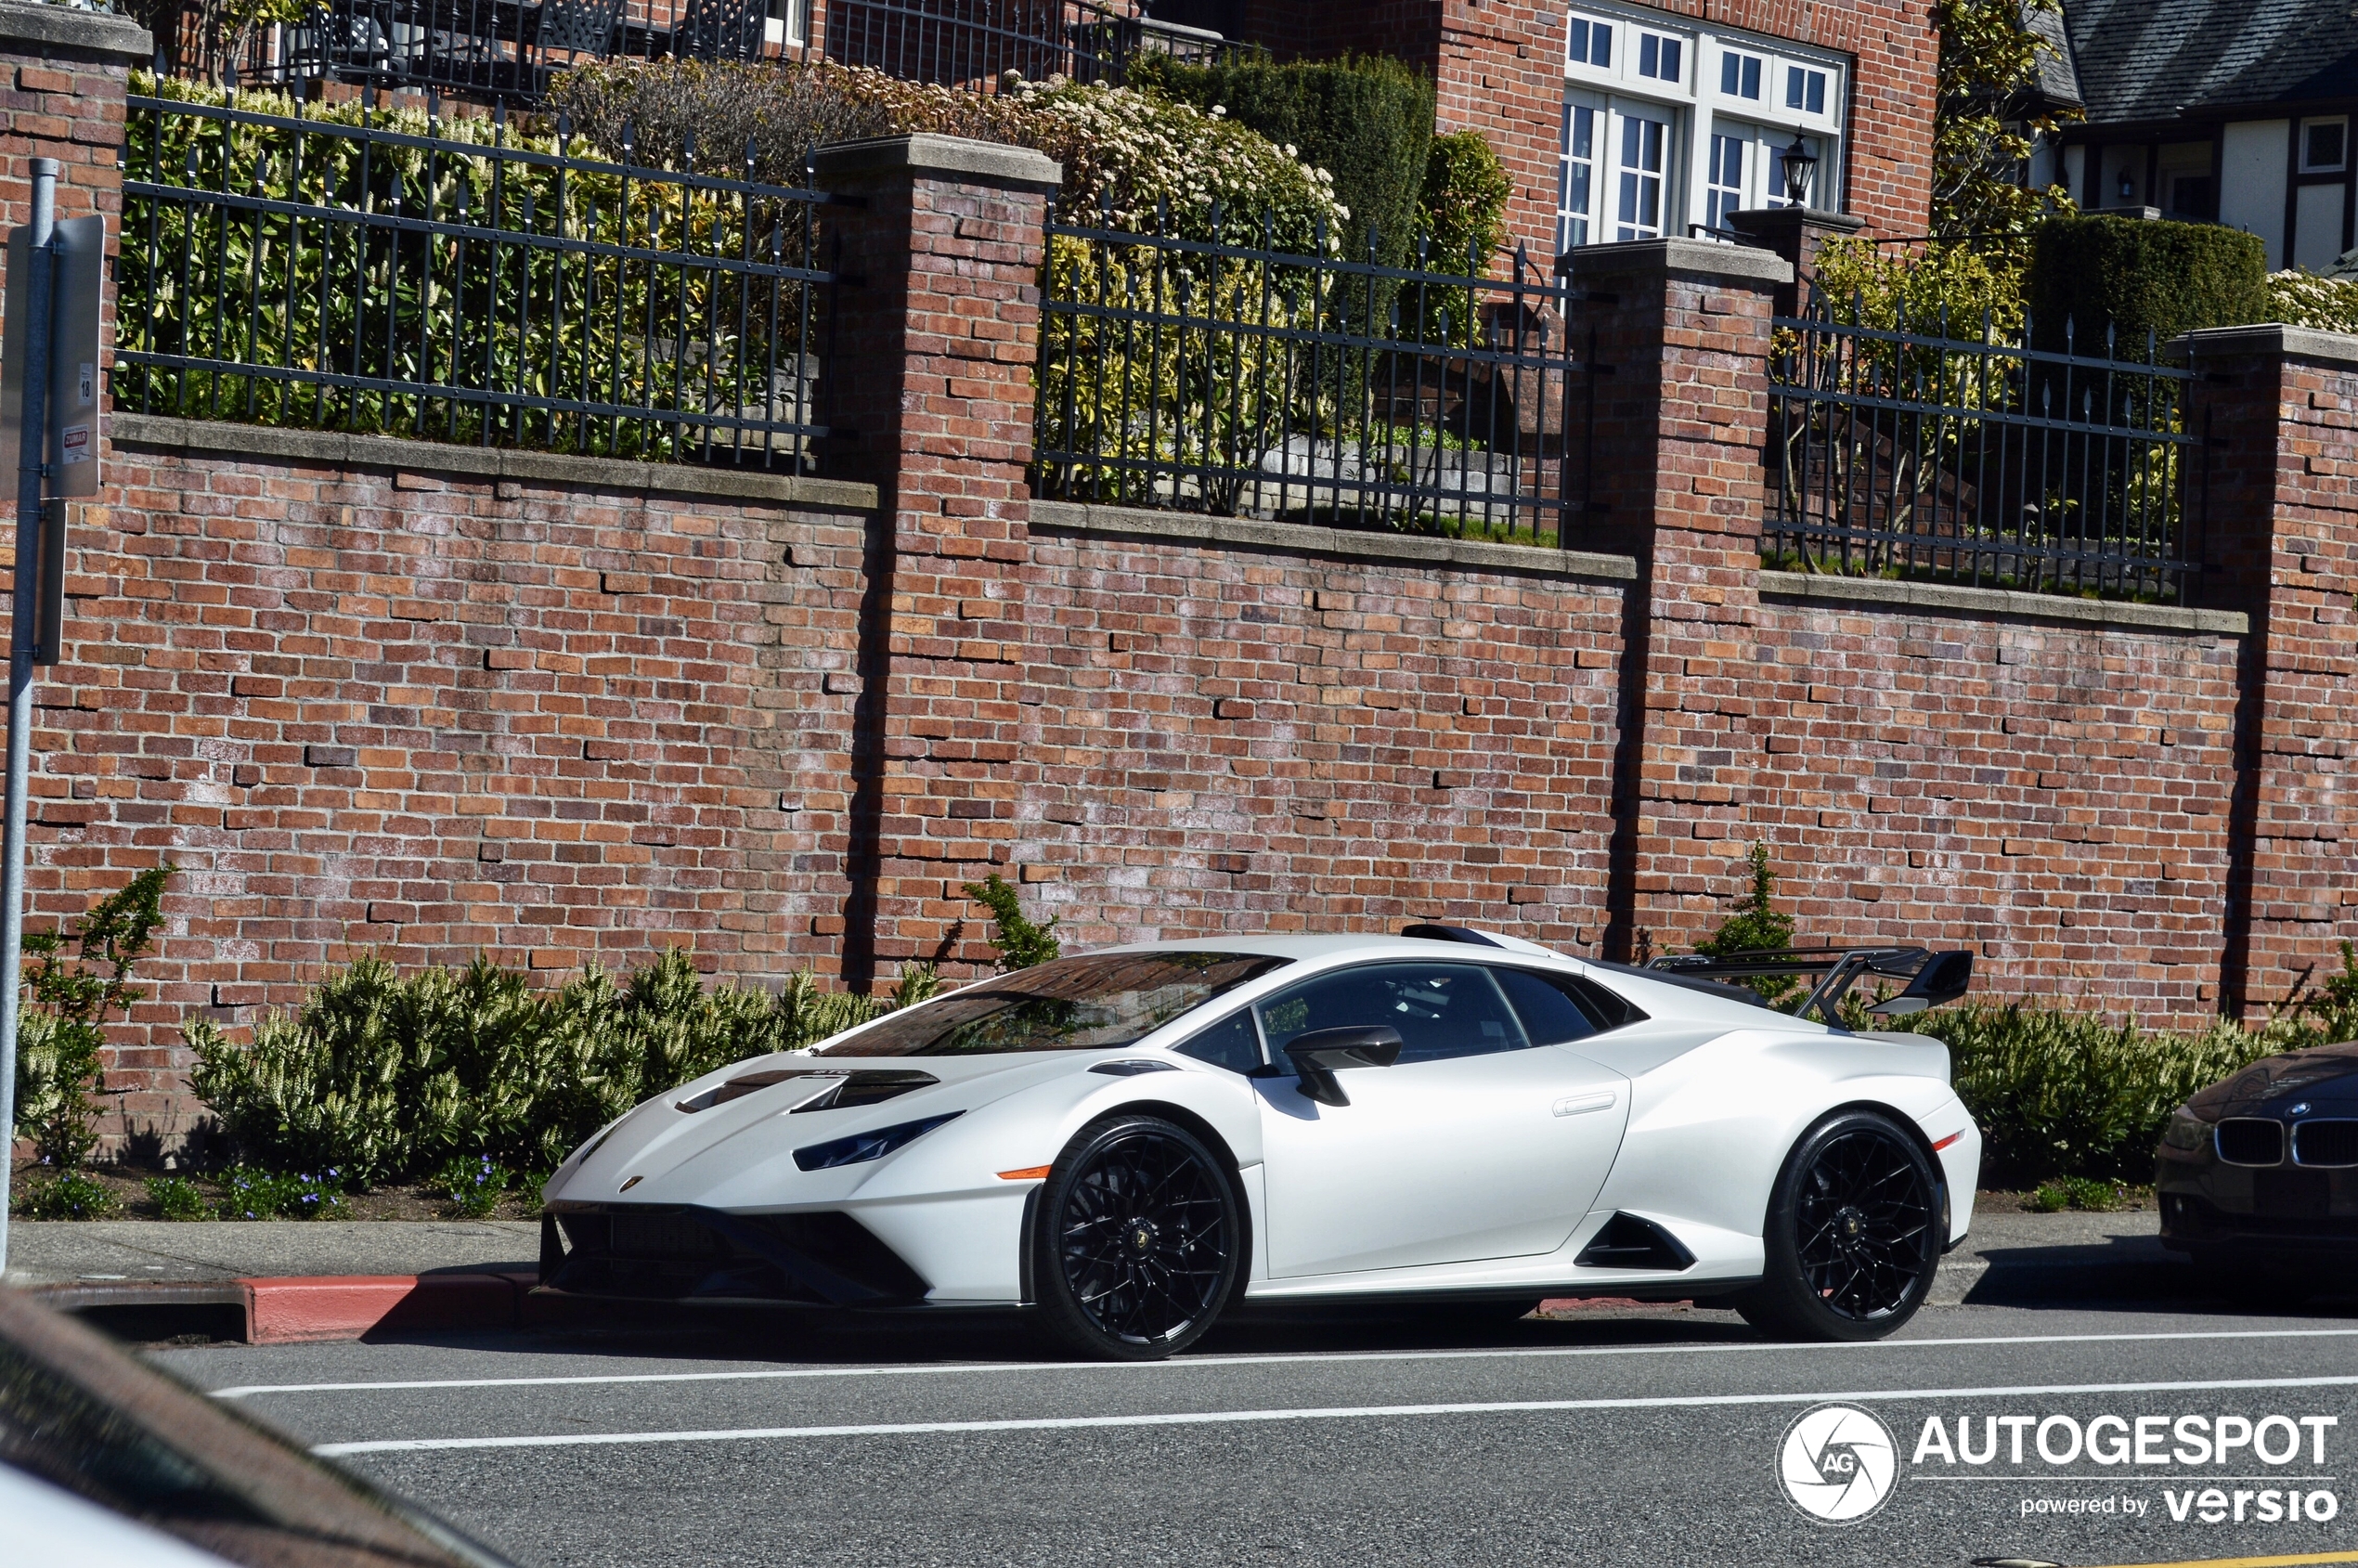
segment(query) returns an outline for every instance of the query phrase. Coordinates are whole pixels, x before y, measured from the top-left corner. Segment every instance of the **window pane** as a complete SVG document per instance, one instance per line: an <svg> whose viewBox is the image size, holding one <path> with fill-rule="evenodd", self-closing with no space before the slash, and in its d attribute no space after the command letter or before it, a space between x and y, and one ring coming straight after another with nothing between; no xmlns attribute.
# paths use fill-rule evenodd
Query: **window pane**
<svg viewBox="0 0 2358 1568"><path fill-rule="evenodd" d="M1601 68L1610 68L1612 61L1613 29L1609 24L1596 23L1591 25L1589 63Z"/></svg>
<svg viewBox="0 0 2358 1568"><path fill-rule="evenodd" d="M1195 1035L1175 1048L1179 1054L1242 1074L1250 1073L1263 1064L1260 1044L1250 1009L1245 1009Z"/></svg>
<svg viewBox="0 0 2358 1568"><path fill-rule="evenodd" d="M1567 49L1567 58L1570 62L1577 64L1587 64L1589 48L1589 23L1585 20L1574 19L1570 23Z"/></svg>
<svg viewBox="0 0 2358 1568"><path fill-rule="evenodd" d="M1596 110L1587 106L1567 102L1564 112L1562 163L1560 181L1558 253L1588 243L1594 170Z"/></svg>
<svg viewBox="0 0 2358 1568"><path fill-rule="evenodd" d="M2340 123L2311 124L2307 128L2306 166L2312 169L2339 169L2344 160L2345 123Z"/></svg>
<svg viewBox="0 0 2358 1568"><path fill-rule="evenodd" d="M1788 68L1788 88L1786 97L1786 108L1798 109L1803 107L1806 89L1804 79L1806 73L1797 68Z"/></svg>
<svg viewBox="0 0 2358 1568"><path fill-rule="evenodd" d="M1740 96L1749 99L1756 99L1760 97L1762 62L1758 58L1747 57L1743 61L1743 84Z"/></svg>
<svg viewBox="0 0 2358 1568"><path fill-rule="evenodd" d="M1519 970L1501 969L1494 972L1502 989L1506 991L1533 1044L1555 1044L1579 1040L1598 1032L1598 1026L1565 986L1552 978Z"/></svg>
<svg viewBox="0 0 2358 1568"><path fill-rule="evenodd" d="M1733 96L1739 94L1742 62L1740 57L1730 53L1723 53L1720 91L1726 95Z"/></svg>
<svg viewBox="0 0 2358 1568"><path fill-rule="evenodd" d="M1662 67L1659 79L1676 83L1683 80L1682 58L1682 41L1665 39L1662 45Z"/></svg>
<svg viewBox="0 0 2358 1568"><path fill-rule="evenodd" d="M1529 1043L1517 1019L1483 966L1404 963L1352 969L1318 978L1260 1004L1258 1010L1273 1059L1282 1061L1285 1043L1311 1030L1356 1026L1388 1026L1400 1031L1404 1042L1399 1062L1406 1064L1523 1048Z"/></svg>
<svg viewBox="0 0 2358 1568"><path fill-rule="evenodd" d="M1657 76L1661 40L1651 34L1641 35L1639 71L1639 75L1650 78Z"/></svg>
<svg viewBox="0 0 2358 1568"><path fill-rule="evenodd" d="M1281 958L1223 952L1161 952L1078 956L1061 959L998 978L894 1015L818 1056L855 1057L976 1055L1122 1047L1235 987L1291 962Z"/></svg>
<svg viewBox="0 0 2358 1568"><path fill-rule="evenodd" d="M1807 113L1820 114L1824 113L1826 94L1826 76L1821 72L1808 72L1807 101Z"/></svg>

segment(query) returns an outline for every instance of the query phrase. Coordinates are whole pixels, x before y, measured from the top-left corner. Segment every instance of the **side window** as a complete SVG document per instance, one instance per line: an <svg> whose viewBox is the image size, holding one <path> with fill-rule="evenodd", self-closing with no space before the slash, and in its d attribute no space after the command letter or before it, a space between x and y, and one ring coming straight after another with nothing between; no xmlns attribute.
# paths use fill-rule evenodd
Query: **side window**
<svg viewBox="0 0 2358 1568"><path fill-rule="evenodd" d="M1571 987L1557 978L1521 970L1502 969L1496 972L1497 980L1509 998L1534 1044L1558 1044L1583 1039L1599 1031L1598 1023L1576 997Z"/></svg>
<svg viewBox="0 0 2358 1568"><path fill-rule="evenodd" d="M1177 1053L1241 1074L1250 1074L1263 1065L1260 1044L1250 1010L1241 1009L1230 1017L1200 1031L1174 1048Z"/></svg>
<svg viewBox="0 0 2358 1568"><path fill-rule="evenodd" d="M1495 971L1535 1043L1562 1043L1646 1020L1646 1013L1613 991L1585 977L1500 968Z"/></svg>
<svg viewBox="0 0 2358 1568"><path fill-rule="evenodd" d="M1273 1060L1282 1063L1285 1043L1303 1032L1344 1027L1383 1025L1398 1030L1403 1039L1402 1065L1524 1048L1531 1043L1484 965L1434 964L1367 965L1322 977L1261 1003L1257 1009Z"/></svg>

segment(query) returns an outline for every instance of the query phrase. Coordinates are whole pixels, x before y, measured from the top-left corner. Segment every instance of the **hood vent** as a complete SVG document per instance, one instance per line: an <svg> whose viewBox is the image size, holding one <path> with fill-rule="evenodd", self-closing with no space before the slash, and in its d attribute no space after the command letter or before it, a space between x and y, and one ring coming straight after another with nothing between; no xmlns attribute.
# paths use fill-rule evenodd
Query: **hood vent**
<svg viewBox="0 0 2358 1568"><path fill-rule="evenodd" d="M910 1091L939 1082L935 1076L922 1071L794 1068L765 1069L739 1076L674 1104L676 1109L693 1114L794 1079L827 1080L814 1094L791 1108L797 1112L851 1108L877 1104Z"/></svg>
<svg viewBox="0 0 2358 1568"><path fill-rule="evenodd" d="M1577 1266L1678 1272L1693 1265L1696 1257L1665 1228L1652 1221L1624 1212L1616 1212L1580 1252L1575 1261Z"/></svg>

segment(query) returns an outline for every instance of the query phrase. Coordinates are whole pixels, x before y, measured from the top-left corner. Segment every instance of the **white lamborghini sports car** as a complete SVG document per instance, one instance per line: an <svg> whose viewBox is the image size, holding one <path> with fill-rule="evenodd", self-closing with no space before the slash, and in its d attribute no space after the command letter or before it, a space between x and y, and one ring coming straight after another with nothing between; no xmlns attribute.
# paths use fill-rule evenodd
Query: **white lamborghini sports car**
<svg viewBox="0 0 2358 1568"><path fill-rule="evenodd" d="M1911 948L1802 951L1624 969L1461 927L1412 926L1401 935L1205 940L1111 948L983 979L796 1053L745 1060L640 1106L571 1155L546 1187L541 1289L590 1298L880 1308L1027 1306L1078 1352L1150 1359L1185 1348L1234 1302L1428 1301L1519 1315L1546 1296L1719 1301L1780 1336L1875 1339L1908 1320L1971 1216L1981 1136L1950 1084L1947 1048L1922 1035L1852 1030L1768 1007L1754 992L1702 975L1818 977L1803 1010L1833 1019L1841 993L1864 976L1908 983L1872 1009L1892 1017L1963 994L1971 956Z"/></svg>

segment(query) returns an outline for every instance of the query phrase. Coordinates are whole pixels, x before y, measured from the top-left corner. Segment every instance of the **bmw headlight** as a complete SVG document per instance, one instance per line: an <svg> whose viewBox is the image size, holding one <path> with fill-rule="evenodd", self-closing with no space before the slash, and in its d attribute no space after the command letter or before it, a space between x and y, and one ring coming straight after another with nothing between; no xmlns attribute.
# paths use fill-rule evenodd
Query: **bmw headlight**
<svg viewBox="0 0 2358 1568"><path fill-rule="evenodd" d="M833 1168L878 1160L964 1113L955 1111L921 1120L892 1125L797 1149L793 1155L798 1167L805 1172Z"/></svg>
<svg viewBox="0 0 2358 1568"><path fill-rule="evenodd" d="M2187 1151L2197 1151L2204 1147L2209 1137L2210 1124L2194 1113L2189 1108L2181 1106L2172 1115L2163 1133L2162 1141L2168 1147Z"/></svg>

